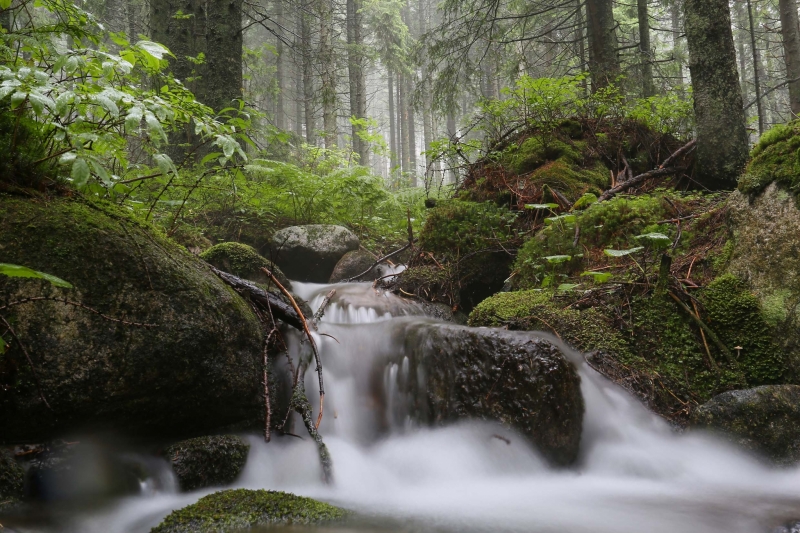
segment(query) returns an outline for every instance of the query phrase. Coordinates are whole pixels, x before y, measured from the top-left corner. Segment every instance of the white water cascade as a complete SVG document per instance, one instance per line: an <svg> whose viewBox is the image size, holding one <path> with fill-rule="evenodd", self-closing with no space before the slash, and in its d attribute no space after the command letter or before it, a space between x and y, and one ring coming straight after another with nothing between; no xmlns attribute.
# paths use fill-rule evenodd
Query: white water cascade
<svg viewBox="0 0 800 533"><path fill-rule="evenodd" d="M580 460L572 469L549 469L525 439L498 425L470 422L435 428L420 427L401 407L404 401L396 383L416 377L402 353L402 337L407 328L435 328L443 325L423 315L420 307L372 288L370 284L336 285L337 294L324 316L316 339L321 351L326 389L325 416L320 430L333 457L335 484L323 485L316 448L298 422L293 431L306 438L281 437L268 444L254 436L247 467L237 486L281 490L321 499L358 512L367 522L334 529L338 531L385 531L625 533L765 533L788 520L800 520L800 469L773 469L711 437L697 434L678 435L629 395L588 368L581 354L562 348L580 370L586 410ZM115 502L111 507L78 514L56 530L79 533L145 533L172 510L187 505L213 490L185 494L153 492ZM294 283L295 289L315 310L331 287ZM312 404L316 404L316 374L309 370L305 384ZM302 349L299 336L289 336L290 351L296 354ZM382 383L382 391L375 391L375 382Z"/></svg>

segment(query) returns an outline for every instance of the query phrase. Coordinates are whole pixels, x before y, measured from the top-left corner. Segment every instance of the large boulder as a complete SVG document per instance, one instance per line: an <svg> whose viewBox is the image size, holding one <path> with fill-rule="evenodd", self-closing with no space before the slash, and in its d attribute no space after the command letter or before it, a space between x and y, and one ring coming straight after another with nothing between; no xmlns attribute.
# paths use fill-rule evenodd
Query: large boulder
<svg viewBox="0 0 800 533"><path fill-rule="evenodd" d="M278 266L294 280L304 282L327 283L337 263L349 251L357 250L359 246L359 240L353 233L344 227L332 225L308 225L284 228L273 235L271 255Z"/></svg>
<svg viewBox="0 0 800 533"><path fill-rule="evenodd" d="M790 385L774 385L745 390L730 391L719 395L696 409L692 416L692 427L703 428L720 434L730 441L780 464L794 464L800 462L800 386Z"/></svg>
<svg viewBox="0 0 800 533"><path fill-rule="evenodd" d="M189 491L212 486L228 485L234 481L242 472L247 461L250 445L239 437L232 435L221 435L194 438L176 443L164 450L164 454L171 464L182 490Z"/></svg>
<svg viewBox="0 0 800 533"><path fill-rule="evenodd" d="M329 279L329 283L338 283L344 280L352 278L361 274L371 267L377 259L367 251L359 249L348 252L338 261ZM374 268L366 275L356 281L373 281L384 275L385 269L383 265L379 265Z"/></svg>
<svg viewBox="0 0 800 533"><path fill-rule="evenodd" d="M271 271L281 284L287 289L291 289L291 282L280 269L270 261L260 255L255 249L248 245L236 242L226 242L214 246L199 255L204 261L223 271L254 282L266 285L272 284L272 280L261 268L266 268Z"/></svg>
<svg viewBox="0 0 800 533"><path fill-rule="evenodd" d="M288 493L273 491L237 489L218 492L201 498L197 503L173 512L165 518L161 524L151 530L151 533L224 533L244 530L259 526L272 526L284 524L299 525L322 523L340 520L347 514L344 510L322 502Z"/></svg>
<svg viewBox="0 0 800 533"><path fill-rule="evenodd" d="M462 418L476 418L499 421L521 432L537 447L543 456L556 465L568 465L578 457L584 408L577 369L554 344L533 334L484 328L478 329L452 325L412 325L400 333L405 340L405 354L410 358L411 376L425 376L400 383L414 403L412 410L417 418L430 423L439 423Z"/></svg>
<svg viewBox="0 0 800 533"><path fill-rule="evenodd" d="M261 415L261 368L262 328L246 302L212 273L206 264L113 206L66 199L35 201L0 194L0 257L4 262L22 265L66 279L75 289L58 289L43 281L0 276L0 302L16 302L28 298L48 297L54 300L28 302L1 311L25 349L14 342L0 360L0 443L42 442L68 432L106 430L142 437L178 438L217 432L220 427L257 420Z"/></svg>

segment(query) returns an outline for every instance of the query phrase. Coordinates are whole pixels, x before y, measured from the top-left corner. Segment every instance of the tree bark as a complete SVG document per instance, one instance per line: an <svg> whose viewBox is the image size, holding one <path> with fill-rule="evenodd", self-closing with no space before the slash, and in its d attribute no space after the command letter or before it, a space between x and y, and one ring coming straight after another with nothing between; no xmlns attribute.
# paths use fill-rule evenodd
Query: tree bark
<svg viewBox="0 0 800 533"><path fill-rule="evenodd" d="M586 0L586 4L589 32L590 61L589 68L592 79L592 86L594 91L614 83L621 72L618 56L618 44L616 30L616 25L613 14L613 5L612 0Z"/></svg>
<svg viewBox="0 0 800 533"><path fill-rule="evenodd" d="M301 27L301 45L302 70L303 100L306 141L310 146L316 144L316 126L314 114L314 85L311 58L311 52L312 48L311 39L311 31L308 10L309 6L307 1L304 0L301 5L301 13L299 14Z"/></svg>
<svg viewBox="0 0 800 533"><path fill-rule="evenodd" d="M781 32L784 50L784 57L788 80L796 80L789 83L789 95L791 110L795 116L800 115L800 24L798 17L797 5L796 0L779 0L779 6L781 22Z"/></svg>
<svg viewBox="0 0 800 533"><path fill-rule="evenodd" d="M736 64L736 59L728 0L684 0L685 23L690 59L690 69L694 91L694 106L698 141L696 179L704 187L714 190L735 188L738 176L746 164L749 155L748 136L746 131L741 89Z"/></svg>
<svg viewBox="0 0 800 533"><path fill-rule="evenodd" d="M576 32L577 54L579 58L581 66L581 72L587 72L588 68L585 37L584 33L585 27L585 22L583 9L583 4L581 0L575 0L577 21L576 24ZM586 79L582 79L582 85L585 92L587 89Z"/></svg>
<svg viewBox="0 0 800 533"><path fill-rule="evenodd" d="M364 67L362 25L362 16L359 11L361 6L359 0L346 0L346 9L347 13L346 24L348 48L348 67L350 98L350 116L359 119L366 119L366 85L363 65ZM359 155L360 165L369 166L369 145L358 136L359 128L355 125L351 125L353 150Z"/></svg>
<svg viewBox="0 0 800 533"><path fill-rule="evenodd" d="M754 19L751 0L747 0L747 7L749 23L749 34L751 42L751 46L753 65L754 81L755 99L757 108L758 120L759 134L763 134L765 121L764 110L761 95L761 85L762 69L756 40Z"/></svg>
<svg viewBox="0 0 800 533"><path fill-rule="evenodd" d="M239 107L235 100L241 100L243 83L242 64L243 43L242 36L242 0L207 0L207 67L203 81L206 94L206 104L218 112L226 107Z"/></svg>
<svg viewBox="0 0 800 533"><path fill-rule="evenodd" d="M652 52L650 34L650 26L648 4L648 0L638 0L638 6L639 49L640 57L643 95L646 99L655 94L653 78Z"/></svg>
<svg viewBox="0 0 800 533"><path fill-rule="evenodd" d="M285 77L285 69L284 46L282 36L278 35L276 45L276 78L277 84L276 107L275 116L276 114L276 127L281 130L286 130L286 124L285 93L286 88ZM284 13L283 0L275 0L276 19L279 33L285 24Z"/></svg>
<svg viewBox="0 0 800 533"><path fill-rule="evenodd" d="M415 110L412 96L413 92L413 75L406 76L407 86L407 115L408 139L408 154L409 166L408 171L411 175L411 187L417 187L417 157L415 115Z"/></svg>
<svg viewBox="0 0 800 533"><path fill-rule="evenodd" d="M408 111L406 99L406 74L400 74L397 81L398 95L398 120L400 128L400 151L402 171L404 173L409 172L409 143L408 120Z"/></svg>
<svg viewBox="0 0 800 533"><path fill-rule="evenodd" d="M323 109L323 123L325 147L329 149L337 148L337 121L336 105L337 101L336 88L336 69L333 45L333 8L331 0L317 0L320 28L318 60L320 66L321 90L321 101Z"/></svg>
<svg viewBox="0 0 800 533"><path fill-rule="evenodd" d="M387 69L388 91L389 123L390 135L390 172L394 173L398 165L398 150L395 107L394 88L394 73L389 69Z"/></svg>
<svg viewBox="0 0 800 533"><path fill-rule="evenodd" d="M671 7L671 25L673 45L673 56L677 61L678 65L678 84L682 92L685 86L683 71L683 54L679 42L682 31L680 22L681 0L673 0Z"/></svg>
<svg viewBox="0 0 800 533"><path fill-rule="evenodd" d="M748 39L747 24L747 17L743 2L735 2L735 13L738 30L735 36L739 66L740 82L743 99L743 101L750 101L747 77L747 62L745 45Z"/></svg>

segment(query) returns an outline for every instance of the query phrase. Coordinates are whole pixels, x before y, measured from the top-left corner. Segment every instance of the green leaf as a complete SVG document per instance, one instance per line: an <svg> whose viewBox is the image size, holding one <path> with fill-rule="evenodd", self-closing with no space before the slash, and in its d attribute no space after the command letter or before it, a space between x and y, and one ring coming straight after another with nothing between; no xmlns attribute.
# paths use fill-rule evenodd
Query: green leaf
<svg viewBox="0 0 800 533"><path fill-rule="evenodd" d="M136 47L143 51L147 55L159 61L163 59L165 55L170 54L170 52L167 48L160 44L155 42L142 40L136 43Z"/></svg>
<svg viewBox="0 0 800 533"><path fill-rule="evenodd" d="M617 258L627 256L640 251L644 250L644 247L636 247L631 249L625 250L620 250L608 249L604 250L604 254L610 257L615 257Z"/></svg>
<svg viewBox="0 0 800 533"><path fill-rule="evenodd" d="M2 10L8 9L10 8L13 0L0 0L0 9L4 9Z"/></svg>
<svg viewBox="0 0 800 533"><path fill-rule="evenodd" d="M133 106L128 112L126 116L125 123L125 127L126 133L132 134L133 133L137 133L143 116L143 109L138 106Z"/></svg>
<svg viewBox="0 0 800 533"><path fill-rule="evenodd" d="M571 291L581 285L579 284L565 283L558 286L557 290L562 291Z"/></svg>
<svg viewBox="0 0 800 533"><path fill-rule="evenodd" d="M550 263L553 264L558 264L566 262L572 259L572 256L566 255L556 255L554 256L549 256L544 258Z"/></svg>
<svg viewBox="0 0 800 533"><path fill-rule="evenodd" d="M592 276L595 283L604 283L608 281L612 278L612 274L605 272L596 272L589 271L581 273L581 276Z"/></svg>
<svg viewBox="0 0 800 533"><path fill-rule="evenodd" d="M672 239L663 233L653 232L654 233L643 234L634 238L639 239L644 239L652 241L661 241L672 242Z"/></svg>
<svg viewBox="0 0 800 533"><path fill-rule="evenodd" d="M76 157L73 163L71 171L71 177L76 187L81 188L86 184L90 176L90 169L85 159Z"/></svg>
<svg viewBox="0 0 800 533"><path fill-rule="evenodd" d="M556 223L562 221L566 223L574 223L576 220L576 215L572 214L566 214L555 217L550 217L545 219L546 224L551 225Z"/></svg>
<svg viewBox="0 0 800 533"><path fill-rule="evenodd" d="M537 210L546 209L551 209L549 210L555 209L559 207L559 205L554 203L548 203L546 204L528 204L524 205L525 209L533 209Z"/></svg>
<svg viewBox="0 0 800 533"><path fill-rule="evenodd" d="M27 267L12 264L0 263L0 273L9 277L20 278L26 278L43 279L48 281L55 286L66 288L74 288L71 284L55 276L34 270Z"/></svg>

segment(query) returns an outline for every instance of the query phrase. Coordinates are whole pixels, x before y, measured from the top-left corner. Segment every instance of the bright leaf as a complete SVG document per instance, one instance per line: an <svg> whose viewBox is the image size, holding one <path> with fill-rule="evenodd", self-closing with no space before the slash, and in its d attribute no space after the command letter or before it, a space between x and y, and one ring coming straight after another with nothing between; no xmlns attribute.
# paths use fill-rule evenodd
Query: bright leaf
<svg viewBox="0 0 800 533"><path fill-rule="evenodd" d="M27 267L12 264L0 263L0 273L9 277L43 279L48 281L55 286L66 288L74 288L71 284L55 276L34 270Z"/></svg>
<svg viewBox="0 0 800 533"><path fill-rule="evenodd" d="M618 257L616 258L627 256L640 251L644 249L644 247L636 247L631 249L625 250L620 250L608 249L604 250L604 254L611 257Z"/></svg>

